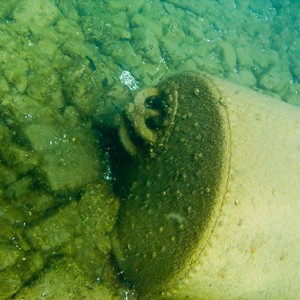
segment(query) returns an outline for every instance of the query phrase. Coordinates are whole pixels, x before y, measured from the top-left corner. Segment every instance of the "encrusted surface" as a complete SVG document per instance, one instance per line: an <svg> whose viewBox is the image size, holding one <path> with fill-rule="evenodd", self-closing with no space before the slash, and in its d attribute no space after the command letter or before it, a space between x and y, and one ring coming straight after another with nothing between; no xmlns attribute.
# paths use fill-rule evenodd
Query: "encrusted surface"
<svg viewBox="0 0 300 300"><path fill-rule="evenodd" d="M122 199L118 221L114 249L120 267L124 272L124 277L138 290L143 294L154 293L167 288L169 280L177 276L182 276L181 272L189 261L195 246L198 245L208 221L216 199L223 190L223 184L228 172L224 163L228 153L226 131L228 126L224 107L220 104L221 96L206 77L193 73L184 73L170 77L156 87L160 92L169 95L178 94L178 108L169 137L162 146L154 149L150 156L148 152L140 152L138 157L132 162L126 162L124 157L119 158L119 163L115 175L118 181L117 193Z"/></svg>

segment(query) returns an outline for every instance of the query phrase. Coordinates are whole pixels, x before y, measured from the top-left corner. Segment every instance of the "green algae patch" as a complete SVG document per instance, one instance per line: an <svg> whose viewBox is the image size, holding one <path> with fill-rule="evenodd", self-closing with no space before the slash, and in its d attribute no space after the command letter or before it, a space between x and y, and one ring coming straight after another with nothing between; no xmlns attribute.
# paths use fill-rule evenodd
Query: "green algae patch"
<svg viewBox="0 0 300 300"><path fill-rule="evenodd" d="M77 190L85 185L89 182L93 182L99 177L100 167L100 163L96 154L97 152L95 142L90 128L78 128L68 131L53 125L30 125L25 129L25 133L31 143L34 150L38 153L41 158L41 164L40 168L45 176L50 189L56 192L61 191L68 192Z"/></svg>
<svg viewBox="0 0 300 300"><path fill-rule="evenodd" d="M77 282L81 294L90 293L85 289L86 285L94 286L95 294L91 293L92 297L104 293L109 299L113 299L115 293L119 292L120 286L116 279L110 259L111 244L109 235L114 225L119 205L118 200L111 192L107 184L101 180L96 184L87 185L85 191L79 201L73 201L61 207L53 214L43 215L41 219L37 218L33 222L21 229L9 222L1 219L2 234L0 244L1 248L0 253L5 253L5 260L0 260L0 277L2 284L0 296L6 298L17 293L17 300L29 294L31 298L43 289L58 298L63 297L68 293L72 281ZM64 279L65 271L59 267L67 261L68 276ZM61 283L50 280L54 276L61 279ZM36 281L36 274L40 274L41 278ZM1 209L5 203L0 199ZM37 199L42 200L40 195L36 194ZM30 198L35 196L31 193ZM12 248L16 249L10 252ZM25 282L25 290L23 288Z"/></svg>
<svg viewBox="0 0 300 300"><path fill-rule="evenodd" d="M60 5L53 1L41 0L29 1L23 0L0 4L0 139L0 224L1 228L0 243L0 299L34 297L54 293L54 298L69 298L69 283L73 280L72 288L76 289L75 285L84 286L94 286L95 290L93 296L102 295L106 299L114 298L119 288L110 260L110 242L109 233L114 223L118 207L118 199L110 193L110 189L101 179L104 175L105 156L91 121L96 108L104 106L102 82L114 67L111 63L101 67L99 54L96 47L87 42L78 23L78 14L74 4ZM87 295L91 289L81 288L77 295ZM68 268L68 275L64 281L64 268ZM92 69L87 56L95 63ZM56 285L49 284L48 280L55 281ZM110 78L109 85L115 82ZM59 283L52 278L59 278Z"/></svg>

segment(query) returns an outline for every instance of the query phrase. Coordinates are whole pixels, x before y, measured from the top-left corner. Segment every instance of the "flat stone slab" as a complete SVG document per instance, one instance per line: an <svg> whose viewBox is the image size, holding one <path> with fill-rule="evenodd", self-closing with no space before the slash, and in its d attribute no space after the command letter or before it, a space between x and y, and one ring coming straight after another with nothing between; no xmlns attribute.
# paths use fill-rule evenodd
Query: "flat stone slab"
<svg viewBox="0 0 300 300"><path fill-rule="evenodd" d="M35 151L39 154L41 159L40 168L45 177L50 189L56 192L61 192L76 191L88 183L94 181L99 177L100 171L100 162L97 154L96 141L90 128L78 127L67 130L58 125L46 124L30 124L25 129L25 133Z"/></svg>

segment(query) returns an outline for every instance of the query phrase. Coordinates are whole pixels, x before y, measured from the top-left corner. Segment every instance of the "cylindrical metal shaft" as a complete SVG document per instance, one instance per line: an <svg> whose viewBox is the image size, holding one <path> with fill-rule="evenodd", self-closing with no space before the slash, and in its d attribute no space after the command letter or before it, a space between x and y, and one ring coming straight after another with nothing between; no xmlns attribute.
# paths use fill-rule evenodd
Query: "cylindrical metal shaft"
<svg viewBox="0 0 300 300"><path fill-rule="evenodd" d="M127 168L122 178L123 186L119 190L123 200L116 230L115 245L115 256L126 280L146 299L279 299L300 297L300 109L250 90L222 80L193 73L181 73L167 79L157 87L164 93L178 93L178 110L170 136L161 150L151 157L142 154L134 164Z"/></svg>

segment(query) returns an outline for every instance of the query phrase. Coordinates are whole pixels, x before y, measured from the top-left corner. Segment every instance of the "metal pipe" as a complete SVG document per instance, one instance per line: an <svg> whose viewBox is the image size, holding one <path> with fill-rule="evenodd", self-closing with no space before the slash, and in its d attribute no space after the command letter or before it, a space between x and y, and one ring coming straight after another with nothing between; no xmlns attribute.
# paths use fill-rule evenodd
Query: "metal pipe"
<svg viewBox="0 0 300 300"><path fill-rule="evenodd" d="M156 87L165 94L178 93L178 109L170 135L163 146L153 155L141 154L132 165L123 170L122 185L118 190L123 199L114 238L114 253L125 280L145 299L279 299L300 297L300 113L299 109L256 92L223 80L194 73L182 73L169 77Z"/></svg>

